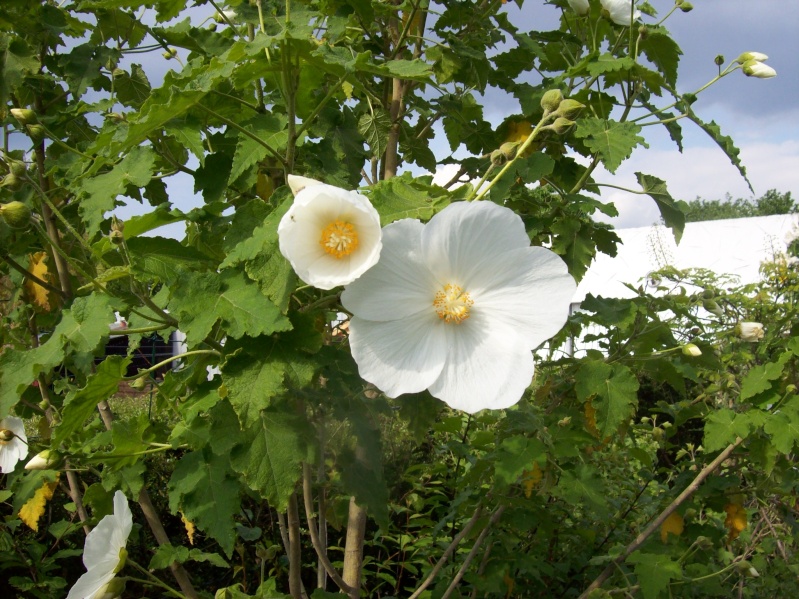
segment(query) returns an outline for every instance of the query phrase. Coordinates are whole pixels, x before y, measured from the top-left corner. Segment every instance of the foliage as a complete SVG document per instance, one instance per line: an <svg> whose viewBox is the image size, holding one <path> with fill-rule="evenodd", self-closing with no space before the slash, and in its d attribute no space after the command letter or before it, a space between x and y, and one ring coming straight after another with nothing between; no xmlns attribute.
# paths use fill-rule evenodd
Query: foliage
<svg viewBox="0 0 799 599"><path fill-rule="evenodd" d="M712 200L696 199L685 203L682 208L685 214L686 222L692 222L725 219L775 215L780 214L793 214L799 212L799 204L791 197L791 192L780 193L774 189L770 189L762 196L753 200L742 198L733 199L729 196L724 200Z"/></svg>
<svg viewBox="0 0 799 599"><path fill-rule="evenodd" d="M131 596L246 597L530 596L531 587L553 596L585 596L598 587L646 597L790 596L795 584L797 480L793 460L799 435L797 274L788 257L766 265L762 284L742 287L711 273L663 271L656 294L637 287L629 300L590 297L540 355L536 380L514 408L465 416L424 393L389 399L361 379L350 353L340 293L303 286L278 248L277 225L292 203L286 175L304 175L347 189L362 187L386 224L401 218L428 219L454 201L493 201L518 213L533 244L551 247L579 280L598 252L614 255L618 237L595 217L617 213L601 200L592 172L600 164L612 172L647 142L648 125L663 125L680 148L683 115L710 135L743 174L737 149L716 123L701 121L698 94L677 91L680 50L663 24L667 18L688 18L669 2L641 5L647 28L615 26L595 3L580 17L563 0L546 3L563 10L557 30L522 31L503 2L270 1L90 0L60 2L0 2L0 120L3 126L0 238L0 414L25 418L31 456L46 448L59 458L50 470L16 470L1 477L0 570L3 596L60 597L80 576L84 533L110 511L116 489L131 501L135 524L123 578ZM638 172L639 193L652 197L677 236L686 219L659 177ZM170 336L184 334L185 352L160 364L142 363L141 335ZM128 354L106 355L117 314L127 322ZM734 333L740 321L763 322L766 336L755 344ZM133 388L148 393L147 406L131 407L119 392ZM453 169L451 181L439 186L419 170ZM567 100L545 109L541 99L555 89ZM495 107L508 108L498 125L488 120ZM791 198L770 192L762 208ZM733 61L710 84L741 68ZM135 207L137 215L120 221L121 207ZM202 203L187 209L189 188ZM54 490L45 506L40 489ZM691 342L700 356L681 350Z"/></svg>

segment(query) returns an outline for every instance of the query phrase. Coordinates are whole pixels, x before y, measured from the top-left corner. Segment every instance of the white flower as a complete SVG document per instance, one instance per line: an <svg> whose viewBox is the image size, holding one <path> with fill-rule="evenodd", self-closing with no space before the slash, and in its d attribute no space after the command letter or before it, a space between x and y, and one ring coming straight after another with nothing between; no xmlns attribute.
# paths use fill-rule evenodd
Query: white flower
<svg viewBox="0 0 799 599"><path fill-rule="evenodd" d="M762 324L757 322L741 322L736 325L736 332L741 339L748 342L756 342L760 340L764 337L764 328Z"/></svg>
<svg viewBox="0 0 799 599"><path fill-rule="evenodd" d="M297 275L306 283L321 289L328 289L354 281L378 261L381 248L381 232L379 215L366 197L354 191L349 191L306 178L288 175L288 183L295 195L294 203L281 220L278 230L280 252L288 259Z"/></svg>
<svg viewBox="0 0 799 599"><path fill-rule="evenodd" d="M413 219L403 219L384 227L384 247L378 264L345 289L341 297L343 305L353 314L350 325L350 347L361 376L391 397L426 390L452 407L473 413L485 408L502 409L517 403L533 378L534 366L531 350L556 333L565 322L576 286L561 258L545 248L531 247L522 220L511 210L486 201L471 203L459 202L450 205L425 224Z"/></svg>
<svg viewBox="0 0 799 599"><path fill-rule="evenodd" d="M17 462L27 457L28 451L27 438L25 433L23 421L18 417L8 416L0 421L0 472L7 474L13 471Z"/></svg>
<svg viewBox="0 0 799 599"><path fill-rule="evenodd" d="M636 10L632 12L633 4L632 0L600 0L603 8L607 12L610 19L616 24L624 26L630 26L632 22L638 19L641 15L640 11Z"/></svg>
<svg viewBox="0 0 799 599"><path fill-rule="evenodd" d="M88 571L75 582L66 599L94 599L102 597L107 594L109 584L124 565L127 555L125 547L132 528L132 515L125 495L120 491L116 491L114 498L114 513L104 517L94 529L87 535L84 548L83 562Z"/></svg>
<svg viewBox="0 0 799 599"><path fill-rule="evenodd" d="M589 0L567 0L569 4L573 11L580 15L586 14L589 10Z"/></svg>
<svg viewBox="0 0 799 599"><path fill-rule="evenodd" d="M771 78L776 76L776 70L760 61L753 59L742 64L742 69L745 75L757 78Z"/></svg>

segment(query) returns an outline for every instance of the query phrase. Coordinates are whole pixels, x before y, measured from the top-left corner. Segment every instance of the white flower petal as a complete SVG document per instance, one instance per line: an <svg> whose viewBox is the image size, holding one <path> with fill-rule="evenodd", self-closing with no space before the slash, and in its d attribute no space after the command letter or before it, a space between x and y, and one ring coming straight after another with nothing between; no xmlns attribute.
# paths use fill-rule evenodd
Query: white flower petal
<svg viewBox="0 0 799 599"><path fill-rule="evenodd" d="M364 319L375 321L397 320L427 310L432 311L433 298L440 285L425 264L421 254L421 236L424 226L419 220L405 219L387 225L383 230L383 245L379 262L345 289L341 297L342 304L346 309Z"/></svg>
<svg viewBox="0 0 799 599"><path fill-rule="evenodd" d="M287 177L287 182L294 196L295 196L307 186L323 184L320 182L310 178L289 174Z"/></svg>
<svg viewBox="0 0 799 599"><path fill-rule="evenodd" d="M529 246L530 242L520 218L511 210L486 201L472 203L458 202L451 204L435 215L425 227L422 236L422 251L429 268L442 284L450 283L463 285L464 281L458 280L458 275L463 276L473 266L489 256L497 256L514 249Z"/></svg>
<svg viewBox="0 0 799 599"><path fill-rule="evenodd" d="M19 460L17 449L9 444L4 446L0 447L0 472L7 474L13 472L14 468Z"/></svg>
<svg viewBox="0 0 799 599"><path fill-rule="evenodd" d="M427 388L441 373L447 351L444 324L431 309L429 314L416 315L405 319L386 322L367 321L357 317L352 318L349 326L351 351L359 369L360 376L375 385L389 397L396 397L401 394L419 392Z"/></svg>
<svg viewBox="0 0 799 599"><path fill-rule="evenodd" d="M14 433L14 438L0 445L0 472L5 473L11 473L15 468L17 462L25 458L28 454L27 436L26 435L23 421L19 418L12 416L8 416L0 421L0 430L6 429Z"/></svg>
<svg viewBox="0 0 799 599"><path fill-rule="evenodd" d="M87 535L84 548L83 562L86 568L90 569L101 563L108 561L112 557L118 563L119 550L126 546L127 539L132 529L132 515L127 500L121 491L116 491L114 498L114 513L104 516L95 528Z"/></svg>
<svg viewBox="0 0 799 599"><path fill-rule="evenodd" d="M377 262L381 247L381 233L379 215L366 198L358 193L316 182L313 184L303 184L292 206L283 217L278 227L279 246L282 254L288 259L298 276L306 283L322 289L329 289L353 281ZM320 242L325 228L337 220L351 224L358 236L358 246L348 255L337 258L325 252Z"/></svg>
<svg viewBox="0 0 799 599"><path fill-rule="evenodd" d="M107 560L90 569L79 578L70 590L67 599L90 599L110 581L114 578L114 569L117 563L112 560Z"/></svg>
<svg viewBox="0 0 799 599"><path fill-rule="evenodd" d="M567 0L570 6L577 14L582 15L588 13L589 9L589 0Z"/></svg>
<svg viewBox="0 0 799 599"><path fill-rule="evenodd" d="M632 0L600 0L603 7L609 14L611 20L618 25L625 26L630 26L632 22L637 20L641 15L640 11L636 10L632 13L632 20L631 22Z"/></svg>
<svg viewBox="0 0 799 599"><path fill-rule="evenodd" d="M461 324L447 327L447 358L440 376L429 388L430 393L453 408L472 413L485 409L504 409L517 403L531 382L534 372L533 356L522 339L510 328L476 314Z"/></svg>
<svg viewBox="0 0 799 599"><path fill-rule="evenodd" d="M526 343L527 349L533 349L554 335L562 328L568 316L570 304L576 290L576 284L562 259L548 249L539 247L529 247L505 253L500 261L484 261L472 273L468 279L467 288L474 302L472 309L473 314L484 314L492 323L499 322L513 329Z"/></svg>

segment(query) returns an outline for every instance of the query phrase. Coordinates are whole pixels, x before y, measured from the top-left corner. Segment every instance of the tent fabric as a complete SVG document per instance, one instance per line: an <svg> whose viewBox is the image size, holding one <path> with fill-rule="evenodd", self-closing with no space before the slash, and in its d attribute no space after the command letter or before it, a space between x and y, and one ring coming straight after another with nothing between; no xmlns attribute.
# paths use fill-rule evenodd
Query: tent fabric
<svg viewBox="0 0 799 599"><path fill-rule="evenodd" d="M627 298L636 295L623 284L640 285L651 272L669 265L679 269L704 268L716 273L737 276L743 285L758 281L760 264L785 253L790 242L799 236L799 214L791 214L687 223L680 244L676 244L671 230L661 225L647 227L615 230L622 240L616 257L599 254L578 286L573 303L580 304L587 295L620 298Z"/></svg>

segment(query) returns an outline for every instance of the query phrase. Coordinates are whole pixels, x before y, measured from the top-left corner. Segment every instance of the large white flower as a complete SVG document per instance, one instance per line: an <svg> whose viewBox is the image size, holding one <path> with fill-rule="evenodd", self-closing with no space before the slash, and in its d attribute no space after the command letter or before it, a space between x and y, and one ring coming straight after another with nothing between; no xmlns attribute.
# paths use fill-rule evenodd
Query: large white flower
<svg viewBox="0 0 799 599"><path fill-rule="evenodd" d="M502 409L517 403L531 381L535 369L531 351L563 327L576 286L561 258L547 249L531 246L521 218L509 209L486 201L451 204L425 224L413 219L402 219L383 228L383 248L379 263L343 291L342 303L353 315L349 326L351 350L361 376L391 397L426 390L452 407L473 413L485 408Z"/></svg>
<svg viewBox="0 0 799 599"><path fill-rule="evenodd" d="M125 495L120 491L116 491L114 498L114 513L105 516L93 530L87 535L84 548L83 562L88 571L75 582L66 599L96 599L104 596L108 586L124 565L127 555L125 547L132 528L132 515Z"/></svg>
<svg viewBox="0 0 799 599"><path fill-rule="evenodd" d="M27 438L25 433L23 421L16 417L8 416L0 421L0 472L8 474L13 471L17 462L27 457L28 451Z"/></svg>
<svg viewBox="0 0 799 599"><path fill-rule="evenodd" d="M349 191L306 178L289 175L287 182L296 196L293 205L281 220L278 229L280 251L288 259L297 275L306 283L321 289L329 289L352 282L377 262L381 248L381 232L379 215L366 197L354 191Z"/></svg>
<svg viewBox="0 0 799 599"><path fill-rule="evenodd" d="M607 11L609 18L616 24L624 26L630 26L632 22L640 18L641 14L638 10L632 11L632 0L600 0L603 9ZM631 19L631 11L632 13L632 20Z"/></svg>

